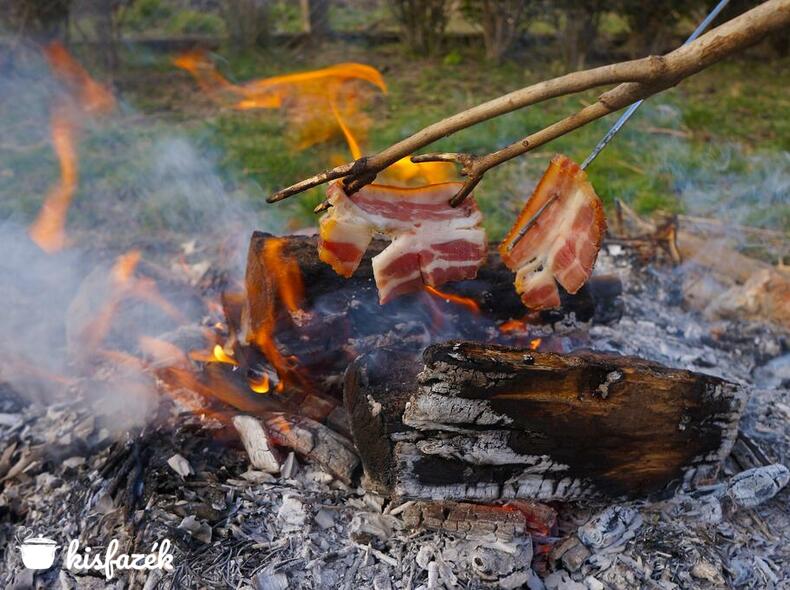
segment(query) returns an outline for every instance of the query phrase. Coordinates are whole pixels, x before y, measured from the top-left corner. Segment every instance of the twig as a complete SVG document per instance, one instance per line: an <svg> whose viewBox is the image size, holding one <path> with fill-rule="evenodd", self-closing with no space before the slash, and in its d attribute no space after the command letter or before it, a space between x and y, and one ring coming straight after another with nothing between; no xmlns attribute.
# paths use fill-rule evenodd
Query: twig
<svg viewBox="0 0 790 590"><path fill-rule="evenodd" d="M354 161L320 173L274 193L267 201L273 203L335 179L343 178L347 193L353 193L373 181L380 172L398 160L441 138L489 119L553 98L613 84L620 85L600 96L596 102L538 132L495 152L482 156L446 153L415 156L417 162L439 161L459 163L467 180L451 203L459 204L480 181L487 171L496 166L639 100L674 86L680 81L790 25L790 0L769 0L710 31L696 40L663 56L654 56L609 65L573 73L535 84L494 99L433 124L372 156L365 156Z"/></svg>

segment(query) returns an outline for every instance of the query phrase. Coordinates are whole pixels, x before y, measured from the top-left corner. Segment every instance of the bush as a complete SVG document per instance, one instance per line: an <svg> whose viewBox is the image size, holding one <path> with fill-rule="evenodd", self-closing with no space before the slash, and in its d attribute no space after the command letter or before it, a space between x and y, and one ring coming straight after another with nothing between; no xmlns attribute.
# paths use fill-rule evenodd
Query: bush
<svg viewBox="0 0 790 590"><path fill-rule="evenodd" d="M170 20L173 15L173 11L172 7L161 0L136 0L131 4L126 13L124 19L124 28L136 32L143 32L164 27Z"/></svg>
<svg viewBox="0 0 790 590"><path fill-rule="evenodd" d="M681 19L695 14L699 8L707 5L706 0L667 0L660 2L645 2L641 0L618 0L617 5L621 14L625 17L629 25L630 33L629 44L632 57L639 57L662 52L666 49L674 29Z"/></svg>
<svg viewBox="0 0 790 590"><path fill-rule="evenodd" d="M440 50L449 17L450 2L446 0L393 0L391 4L393 12L401 27L401 39L411 51L420 55L434 55Z"/></svg>
<svg viewBox="0 0 790 590"><path fill-rule="evenodd" d="M192 10L185 10L177 13L167 24L167 32L174 34L208 35L215 36L220 36L225 34L225 24L222 18L216 15L208 14Z"/></svg>

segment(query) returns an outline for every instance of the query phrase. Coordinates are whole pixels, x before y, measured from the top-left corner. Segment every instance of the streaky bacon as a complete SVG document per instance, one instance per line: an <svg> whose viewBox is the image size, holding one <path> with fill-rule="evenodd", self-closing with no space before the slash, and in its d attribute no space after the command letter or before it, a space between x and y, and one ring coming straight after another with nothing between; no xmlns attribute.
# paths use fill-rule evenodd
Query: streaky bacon
<svg viewBox="0 0 790 590"><path fill-rule="evenodd" d="M515 286L525 306L537 310L554 308L560 305L557 281L568 293L576 293L589 278L598 254L606 227L602 204L583 170L566 156L557 154L552 160L542 178L521 212L516 222L498 248L505 264L516 273ZM530 223L540 211L538 218Z"/></svg>
<svg viewBox="0 0 790 590"><path fill-rule="evenodd" d="M437 287L447 282L474 278L486 257L487 245L485 232L481 226L482 216L473 197L469 197L460 207L449 207L448 201L461 188L461 183L451 182L408 188L371 184L348 196L340 180L329 185L327 196L332 206L320 221L319 257L342 276L349 277L355 271L374 235L380 234L391 239L391 244L372 259L374 276L379 292L379 300L383 305L401 294L422 290L425 285Z"/></svg>

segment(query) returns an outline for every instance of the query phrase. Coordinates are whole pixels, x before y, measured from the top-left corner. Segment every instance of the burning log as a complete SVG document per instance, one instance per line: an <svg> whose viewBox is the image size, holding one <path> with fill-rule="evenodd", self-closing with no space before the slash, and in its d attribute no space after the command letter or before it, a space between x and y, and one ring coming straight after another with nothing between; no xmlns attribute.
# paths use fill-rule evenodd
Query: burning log
<svg viewBox="0 0 790 590"><path fill-rule="evenodd" d="M346 373L345 402L351 418L352 433L369 483L379 491L406 498L493 501L504 499L570 500L593 497L626 498L663 495L682 485L700 483L713 477L734 443L743 399L738 387L719 378L669 368L644 360L585 351L565 356L493 345L453 342L429 346L420 362L406 352L378 351L359 357Z"/></svg>
<svg viewBox="0 0 790 590"><path fill-rule="evenodd" d="M310 374L341 375L349 361L366 349L355 345L365 338L382 338L409 319L419 321L422 332L425 324L430 324L435 313L430 306L441 304L443 296L451 300L441 311L452 325L457 337L481 339L500 322L524 316L527 312L513 287L513 274L501 261L493 248L476 279L446 285L437 299L423 293L404 297L384 307L380 307L370 259L388 245L386 241L374 240L354 275L348 279L338 276L317 254L317 237L295 236L280 238L256 231L251 238L246 275L247 304L242 314L241 341L249 344L257 341L257 334L272 330L284 348L298 355L301 364ZM616 321L622 314L622 304L619 298L622 288L619 278L612 276L596 276L575 295L562 293L562 309L542 312L535 317L535 323L554 323L573 314L578 320L605 323ZM296 268L303 284L310 286L304 292L299 309L294 310L280 286L283 272L277 268L284 260ZM279 246L277 258L267 255L268 245L276 241ZM471 312L480 312L476 321L467 321ZM429 343L420 338L420 348ZM254 364L254 359L248 357L247 364Z"/></svg>

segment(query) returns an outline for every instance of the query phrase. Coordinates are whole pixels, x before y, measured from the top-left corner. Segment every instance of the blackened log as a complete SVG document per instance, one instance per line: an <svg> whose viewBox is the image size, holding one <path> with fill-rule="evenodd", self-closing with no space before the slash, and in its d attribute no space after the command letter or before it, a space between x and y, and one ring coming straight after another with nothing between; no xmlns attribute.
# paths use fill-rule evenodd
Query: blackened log
<svg viewBox="0 0 790 590"><path fill-rule="evenodd" d="M711 480L732 447L743 402L742 392L733 384L714 377L666 367L640 359L585 351L566 355L471 343L447 343L429 346L421 359L379 351L360 357L347 370L344 401L351 417L351 430L364 466L367 484L381 492L404 498L493 501L512 498L567 500L596 497L625 498L664 496L679 487Z"/></svg>
<svg viewBox="0 0 790 590"><path fill-rule="evenodd" d="M267 239L283 240L282 257L297 261L305 288L304 308L308 311L319 309L326 311L344 309L354 302L372 302L375 313L385 310L402 309L404 304L417 305L417 296L405 296L386 306L379 306L377 290L373 278L371 259L389 244L384 240L374 240L353 276L348 279L339 276L317 256L317 236L288 236L280 238L261 232L253 232L250 243L246 276L249 329L258 330L266 318L271 300L275 301L278 319L282 321L287 312L281 303L274 282L276 276L267 266L263 252ZM474 299L479 305L483 316L499 321L524 317L528 311L521 302L513 285L514 275L501 261L496 251L496 244L491 244L486 264L481 268L476 279L442 285L442 290L448 293ZM617 276L596 276L575 295L561 292L561 310L542 312L538 318L549 324L573 313L579 321L602 323L616 321L622 314L622 303L618 300L623 288Z"/></svg>

